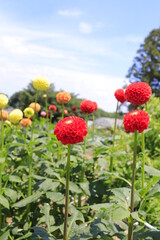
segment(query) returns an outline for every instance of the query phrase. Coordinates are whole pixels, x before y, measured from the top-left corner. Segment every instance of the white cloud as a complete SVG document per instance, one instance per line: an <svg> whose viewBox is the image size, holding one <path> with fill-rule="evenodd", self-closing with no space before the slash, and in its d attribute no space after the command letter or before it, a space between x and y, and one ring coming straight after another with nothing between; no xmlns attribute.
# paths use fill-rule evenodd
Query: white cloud
<svg viewBox="0 0 160 240"><path fill-rule="evenodd" d="M84 22L80 22L79 27L80 32L85 34L89 34L93 32L93 26L91 24Z"/></svg>
<svg viewBox="0 0 160 240"><path fill-rule="evenodd" d="M77 10L59 10L58 13L59 15L69 17L78 17L83 13L81 11Z"/></svg>

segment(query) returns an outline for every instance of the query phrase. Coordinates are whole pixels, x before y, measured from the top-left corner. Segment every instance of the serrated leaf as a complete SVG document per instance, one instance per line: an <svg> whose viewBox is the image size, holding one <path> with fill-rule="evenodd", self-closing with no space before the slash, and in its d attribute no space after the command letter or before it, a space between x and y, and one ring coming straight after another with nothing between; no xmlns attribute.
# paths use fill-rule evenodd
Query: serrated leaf
<svg viewBox="0 0 160 240"><path fill-rule="evenodd" d="M39 185L40 189L44 190L45 192L49 190L50 190L54 191L59 185L61 183L57 182L53 182L53 180L51 179L46 179L44 182Z"/></svg>
<svg viewBox="0 0 160 240"><path fill-rule="evenodd" d="M9 188L5 188L4 193L6 196L10 198L12 202L16 202L18 196L16 191Z"/></svg>
<svg viewBox="0 0 160 240"><path fill-rule="evenodd" d="M9 178L10 183L11 182L15 182L20 183L21 182L21 178L19 176L15 175L10 175Z"/></svg>
<svg viewBox="0 0 160 240"><path fill-rule="evenodd" d="M30 203L35 201L38 200L43 193L41 192L37 192L31 195L31 196L19 201L19 202L16 203L12 205L12 207L19 208L23 207L29 204Z"/></svg>
<svg viewBox="0 0 160 240"><path fill-rule="evenodd" d="M46 194L47 198L48 198L53 201L58 203L63 204L64 200L64 195L58 192L47 192Z"/></svg>
<svg viewBox="0 0 160 240"><path fill-rule="evenodd" d="M9 239L9 235L10 231L9 230L7 231L0 236L0 239L3 240L8 240Z"/></svg>
<svg viewBox="0 0 160 240"><path fill-rule="evenodd" d="M151 176L155 176L160 177L160 171L152 167L148 166L145 165L145 172L147 172L147 174Z"/></svg>
<svg viewBox="0 0 160 240"><path fill-rule="evenodd" d="M6 208L9 209L9 202L8 201L4 196L0 195L0 204Z"/></svg>

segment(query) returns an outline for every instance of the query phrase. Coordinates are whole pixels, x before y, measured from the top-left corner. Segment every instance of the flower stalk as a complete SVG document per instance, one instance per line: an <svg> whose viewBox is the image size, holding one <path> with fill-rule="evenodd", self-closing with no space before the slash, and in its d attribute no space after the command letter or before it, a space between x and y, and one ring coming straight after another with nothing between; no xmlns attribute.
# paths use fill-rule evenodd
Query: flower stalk
<svg viewBox="0 0 160 240"><path fill-rule="evenodd" d="M113 136L113 144L112 142L113 148L115 143L115 138L116 130L117 120L118 106L118 100L117 103L115 115L114 129ZM113 170L113 155L111 155L110 160L109 172L112 172Z"/></svg>
<svg viewBox="0 0 160 240"><path fill-rule="evenodd" d="M136 162L137 148L137 129L134 133L134 142L133 155L133 159L132 174L132 179L131 194L131 200L130 209L130 213L134 212L134 197L135 181L136 166ZM133 240L133 219L131 215L131 213L129 219L128 234L128 240Z"/></svg>
<svg viewBox="0 0 160 240"><path fill-rule="evenodd" d="M68 239L67 235L67 231L68 217L68 213L69 197L69 188L70 172L70 160L71 146L72 145L68 144L68 148L67 161L67 165L66 180L66 189L65 204L65 210L64 225L64 235L63 239L66 240Z"/></svg>

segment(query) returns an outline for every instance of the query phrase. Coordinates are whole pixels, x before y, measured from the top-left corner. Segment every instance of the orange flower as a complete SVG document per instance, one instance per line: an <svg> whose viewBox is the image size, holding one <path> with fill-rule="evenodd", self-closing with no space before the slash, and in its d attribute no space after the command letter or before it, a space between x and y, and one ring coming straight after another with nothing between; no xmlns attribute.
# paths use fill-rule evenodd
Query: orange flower
<svg viewBox="0 0 160 240"><path fill-rule="evenodd" d="M68 110L64 109L64 115L68 115Z"/></svg>
<svg viewBox="0 0 160 240"><path fill-rule="evenodd" d="M37 102L36 105L36 109L35 108L35 102L33 102L28 106L34 110L36 110L36 112L37 113L40 111L41 107Z"/></svg>
<svg viewBox="0 0 160 240"><path fill-rule="evenodd" d="M56 96L57 103L58 101L60 104L67 103L70 101L71 97L71 95L69 93L65 92L59 92Z"/></svg>
<svg viewBox="0 0 160 240"><path fill-rule="evenodd" d="M0 120L4 119L2 120L5 121L8 119L8 112L6 110L2 110L2 118L1 116L1 110L0 113Z"/></svg>
<svg viewBox="0 0 160 240"><path fill-rule="evenodd" d="M23 118L20 122L20 126L25 127L29 126L29 128L32 124L32 121L31 120L27 118Z"/></svg>

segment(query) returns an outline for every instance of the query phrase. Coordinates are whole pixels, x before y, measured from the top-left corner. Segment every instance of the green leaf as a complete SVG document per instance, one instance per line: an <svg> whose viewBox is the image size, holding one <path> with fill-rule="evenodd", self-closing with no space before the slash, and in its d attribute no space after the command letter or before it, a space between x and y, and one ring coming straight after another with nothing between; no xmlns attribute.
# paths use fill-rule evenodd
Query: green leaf
<svg viewBox="0 0 160 240"><path fill-rule="evenodd" d="M61 183L57 182L53 182L53 180L51 179L46 179L44 182L39 185L40 189L41 189L46 192L46 191L50 190L54 191L59 185Z"/></svg>
<svg viewBox="0 0 160 240"><path fill-rule="evenodd" d="M40 227L33 227L34 231L34 236L39 237L37 236L41 237L41 239L51 240L55 240L55 238L50 236L44 228Z"/></svg>
<svg viewBox="0 0 160 240"><path fill-rule="evenodd" d="M9 188L5 188L4 193L6 196L10 198L12 202L16 202L18 196L16 191Z"/></svg>
<svg viewBox="0 0 160 240"><path fill-rule="evenodd" d="M78 193L76 194L82 193L81 189L73 182L70 181L69 184L69 188L71 192L73 192Z"/></svg>
<svg viewBox="0 0 160 240"><path fill-rule="evenodd" d="M8 240L9 239L9 235L10 231L9 230L7 231L0 236L0 239L3 240Z"/></svg>
<svg viewBox="0 0 160 240"><path fill-rule="evenodd" d="M15 175L10 175L9 178L10 183L11 182L15 182L20 183L21 182L21 178L19 176Z"/></svg>
<svg viewBox="0 0 160 240"><path fill-rule="evenodd" d="M16 203L12 205L12 207L19 208L23 207L27 205L32 202L34 202L40 198L40 197L43 193L38 191L37 192L31 195L31 196L19 201L19 202Z"/></svg>
<svg viewBox="0 0 160 240"><path fill-rule="evenodd" d="M9 202L8 201L4 196L0 195L0 204L6 208L9 209Z"/></svg>
<svg viewBox="0 0 160 240"><path fill-rule="evenodd" d="M160 177L160 171L152 167L148 166L145 165L145 172L147 172L147 174L151 176L155 176Z"/></svg>
<svg viewBox="0 0 160 240"><path fill-rule="evenodd" d="M49 198L51 200L60 204L63 204L64 202L64 195L58 192L47 192L46 194L47 198Z"/></svg>
<svg viewBox="0 0 160 240"><path fill-rule="evenodd" d="M0 158L0 164L3 164L5 162L5 158Z"/></svg>

